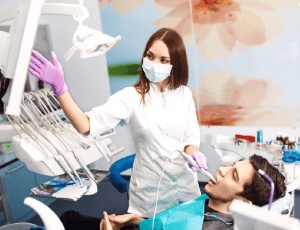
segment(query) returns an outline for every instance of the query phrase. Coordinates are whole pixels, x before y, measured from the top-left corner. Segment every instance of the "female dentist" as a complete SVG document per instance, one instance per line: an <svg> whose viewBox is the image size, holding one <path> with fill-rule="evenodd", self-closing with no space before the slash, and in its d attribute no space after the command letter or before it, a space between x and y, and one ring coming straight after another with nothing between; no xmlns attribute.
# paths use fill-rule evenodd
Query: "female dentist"
<svg viewBox="0 0 300 230"><path fill-rule="evenodd" d="M188 82L188 65L185 47L181 36L174 30L167 28L162 28L155 32L149 39L146 45L141 63L140 77L134 85L123 89L108 98L106 103L87 112L83 113L73 100L65 83L63 70L54 53L51 53L51 63L36 51L32 52L30 63L29 72L45 82L51 85L67 117L80 134L93 136L99 134L116 126L123 119L129 127L134 141L136 152L130 183L129 205L128 212L147 218L153 216L156 205L156 199L157 189L161 174L162 177L158 195L159 199L156 212L158 213L176 204L190 200L200 195L200 190L197 181L196 169L187 165L185 160L177 150L184 151L195 159L200 167L207 169L205 155L199 151L200 133L196 115L195 107L190 89L186 86Z"/></svg>

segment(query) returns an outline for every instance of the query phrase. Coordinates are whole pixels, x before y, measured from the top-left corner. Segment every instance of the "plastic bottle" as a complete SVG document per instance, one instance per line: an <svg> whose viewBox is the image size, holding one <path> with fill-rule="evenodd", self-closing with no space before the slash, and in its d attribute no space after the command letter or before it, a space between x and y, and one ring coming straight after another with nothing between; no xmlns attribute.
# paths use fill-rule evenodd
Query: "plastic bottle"
<svg viewBox="0 0 300 230"><path fill-rule="evenodd" d="M257 133L256 144L256 149L262 149L263 147L263 130L261 129L257 129Z"/></svg>
<svg viewBox="0 0 300 230"><path fill-rule="evenodd" d="M300 154L299 153L295 155L296 159L295 162L294 177L297 178L300 176Z"/></svg>
<svg viewBox="0 0 300 230"><path fill-rule="evenodd" d="M262 129L258 129L257 132L257 142L259 143L263 143L263 130Z"/></svg>
<svg viewBox="0 0 300 230"><path fill-rule="evenodd" d="M278 143L279 144L283 144L283 139L282 134L283 133L279 132L278 131L276 139Z"/></svg>
<svg viewBox="0 0 300 230"><path fill-rule="evenodd" d="M295 176L295 164L296 158L294 156L290 155L284 155L282 159L283 163L283 167L285 179L287 183L291 183L294 180Z"/></svg>

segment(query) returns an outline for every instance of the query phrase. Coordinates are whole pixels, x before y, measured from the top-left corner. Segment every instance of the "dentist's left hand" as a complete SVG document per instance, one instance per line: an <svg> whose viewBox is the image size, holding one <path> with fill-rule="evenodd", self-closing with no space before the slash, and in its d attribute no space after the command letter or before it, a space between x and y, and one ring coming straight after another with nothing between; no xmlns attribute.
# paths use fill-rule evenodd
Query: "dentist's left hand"
<svg viewBox="0 0 300 230"><path fill-rule="evenodd" d="M29 66L29 72L44 82L51 85L53 89L55 95L59 96L66 92L68 89L66 84L64 80L64 74L63 69L56 56L54 52L51 52L51 62L49 61L42 55L38 52L34 50L33 49L32 54Z"/></svg>
<svg viewBox="0 0 300 230"><path fill-rule="evenodd" d="M193 159L197 162L197 163L199 167L200 168L204 168L202 169L208 170L207 163L207 159L205 155L202 152L198 151L197 151L192 154ZM197 169L189 163L188 162L189 167L195 172L197 171Z"/></svg>

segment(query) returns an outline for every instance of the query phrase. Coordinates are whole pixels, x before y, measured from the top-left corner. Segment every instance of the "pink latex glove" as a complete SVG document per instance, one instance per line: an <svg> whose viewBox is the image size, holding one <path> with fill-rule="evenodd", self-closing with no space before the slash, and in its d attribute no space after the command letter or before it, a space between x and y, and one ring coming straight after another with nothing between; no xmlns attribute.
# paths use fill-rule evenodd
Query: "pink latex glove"
<svg viewBox="0 0 300 230"><path fill-rule="evenodd" d="M42 55L38 52L34 50L33 49L32 53L29 66L29 72L44 82L51 85L53 89L55 95L59 96L66 92L68 89L65 83L63 70L61 65L58 61L56 56L54 52L51 52L51 62L49 61Z"/></svg>
<svg viewBox="0 0 300 230"><path fill-rule="evenodd" d="M207 160L204 154L198 151L192 154L192 156L197 163L199 167L204 169L207 170L208 170L207 164ZM197 171L196 168L189 163L190 164L188 164L191 169L195 172Z"/></svg>

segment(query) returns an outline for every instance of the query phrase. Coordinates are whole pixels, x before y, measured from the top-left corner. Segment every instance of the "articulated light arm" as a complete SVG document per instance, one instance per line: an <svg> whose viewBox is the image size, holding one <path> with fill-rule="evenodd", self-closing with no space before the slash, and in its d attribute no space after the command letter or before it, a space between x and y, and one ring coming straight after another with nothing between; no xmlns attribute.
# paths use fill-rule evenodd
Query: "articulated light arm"
<svg viewBox="0 0 300 230"><path fill-rule="evenodd" d="M54 3L43 3L41 10L41 14L44 15L58 15L73 16L74 20L77 21L82 21L89 17L89 13L87 9L84 7L80 5L76 4ZM8 8L0 11L0 23L8 21L16 18L17 17L19 12L20 6L16 6L14 7Z"/></svg>
<svg viewBox="0 0 300 230"><path fill-rule="evenodd" d="M76 21L83 21L87 18L89 17L89 13L87 9L83 6L82 5L58 3L44 3L43 7L42 8L42 14L45 15L60 15L73 16L73 19Z"/></svg>

